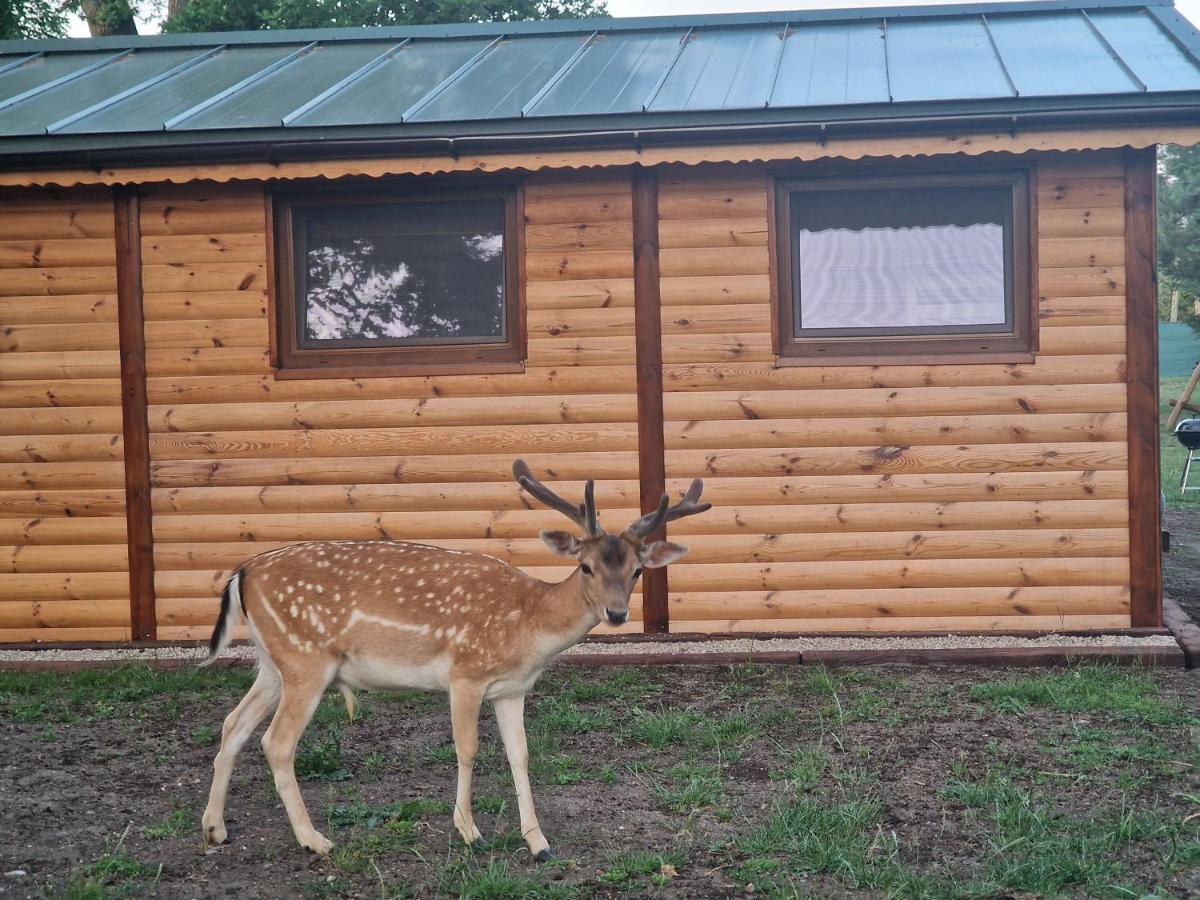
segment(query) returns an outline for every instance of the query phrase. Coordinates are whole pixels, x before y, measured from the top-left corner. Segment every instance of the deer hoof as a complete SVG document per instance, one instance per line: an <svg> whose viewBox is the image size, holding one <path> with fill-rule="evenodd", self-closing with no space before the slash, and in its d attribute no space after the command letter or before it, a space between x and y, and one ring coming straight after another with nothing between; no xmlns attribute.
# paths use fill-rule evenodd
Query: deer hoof
<svg viewBox="0 0 1200 900"><path fill-rule="evenodd" d="M227 839L227 831L223 822L209 823L204 821L203 826L203 836L205 845L217 845L224 844Z"/></svg>
<svg viewBox="0 0 1200 900"><path fill-rule="evenodd" d="M555 857L551 850L547 847L537 852L534 856L534 860L539 863L545 863L550 861Z"/></svg>
<svg viewBox="0 0 1200 900"><path fill-rule="evenodd" d="M311 836L301 841L302 846L306 849L318 855L328 855L334 844L319 833L315 832Z"/></svg>

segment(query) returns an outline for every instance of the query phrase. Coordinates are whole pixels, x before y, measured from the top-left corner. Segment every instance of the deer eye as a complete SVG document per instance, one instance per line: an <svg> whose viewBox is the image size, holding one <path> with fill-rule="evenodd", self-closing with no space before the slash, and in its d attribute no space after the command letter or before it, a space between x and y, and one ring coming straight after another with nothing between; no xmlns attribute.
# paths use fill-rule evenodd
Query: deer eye
<svg viewBox="0 0 1200 900"><path fill-rule="evenodd" d="M637 580L641 576L642 572L642 568L636 568L633 573L633 580Z"/></svg>
<svg viewBox="0 0 1200 900"><path fill-rule="evenodd" d="M583 563L581 566L582 572L586 575L591 576L593 573L593 571L589 564Z"/></svg>

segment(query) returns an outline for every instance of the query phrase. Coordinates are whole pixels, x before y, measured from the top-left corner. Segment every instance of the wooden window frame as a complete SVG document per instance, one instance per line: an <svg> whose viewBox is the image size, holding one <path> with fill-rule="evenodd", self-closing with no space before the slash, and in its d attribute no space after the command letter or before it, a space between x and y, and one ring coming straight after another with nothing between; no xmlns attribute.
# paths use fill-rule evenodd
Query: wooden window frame
<svg viewBox="0 0 1200 900"><path fill-rule="evenodd" d="M273 242L271 257L272 364L277 378L352 377L382 377L523 372L527 345L525 317L524 284L523 188L521 182L474 184L453 181L412 185L389 183L358 184L350 187L295 186L269 191L265 202L270 220L268 233ZM438 201L452 200L501 200L504 204L504 313L505 341L478 340L383 347L327 346L313 349L299 346L297 326L303 299L296 290L295 275L297 262L293 211L297 207L338 206Z"/></svg>
<svg viewBox="0 0 1200 900"><path fill-rule="evenodd" d="M1019 363L1033 361L1038 349L1038 316L1036 169L1030 161L1007 159L986 163L975 160L965 164L913 163L907 166L878 166L868 162L831 168L817 166L773 172L769 189L772 265L772 300L776 361L778 365L825 365ZM1008 185L1012 191L1012 303L1013 321L1011 329L970 333L943 326L916 334L795 337L794 329L795 275L791 251L791 205L793 195L808 190L935 187L943 186L966 187Z"/></svg>

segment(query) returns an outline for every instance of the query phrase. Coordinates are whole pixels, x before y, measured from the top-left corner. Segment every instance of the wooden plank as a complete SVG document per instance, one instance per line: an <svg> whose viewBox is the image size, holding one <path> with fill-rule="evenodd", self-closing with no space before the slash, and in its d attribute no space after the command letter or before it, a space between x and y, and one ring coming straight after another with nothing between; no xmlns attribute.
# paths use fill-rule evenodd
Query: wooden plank
<svg viewBox="0 0 1200 900"><path fill-rule="evenodd" d="M1102 267L1088 266L1061 268L1052 268L1044 266L1039 270L1039 286L1042 296L1119 296L1124 294L1126 273L1123 265Z"/></svg>
<svg viewBox="0 0 1200 900"><path fill-rule="evenodd" d="M633 261L627 249L617 250L573 251L527 251L526 256L526 275L530 282L548 281L587 280L630 277L633 273Z"/></svg>
<svg viewBox="0 0 1200 900"><path fill-rule="evenodd" d="M212 262L182 263L146 265L142 274L145 292L208 291L227 291L264 290L266 284L265 265L261 262Z"/></svg>
<svg viewBox="0 0 1200 900"><path fill-rule="evenodd" d="M8 518L13 517L57 516L74 518L104 516L121 516L124 512L124 495L118 492L101 490L71 491L13 491L0 491L0 517Z"/></svg>
<svg viewBox="0 0 1200 900"><path fill-rule="evenodd" d="M120 463L93 462L83 463L30 463L0 464L0 490L95 488L108 488L122 486L124 478L124 466Z"/></svg>
<svg viewBox="0 0 1200 900"><path fill-rule="evenodd" d="M978 559L843 560L807 562L735 563L694 565L685 560L671 568L672 590L681 593L727 591L816 590L886 588L1003 587L1126 586L1129 578L1128 560L1121 557L1098 558Z"/></svg>
<svg viewBox="0 0 1200 900"><path fill-rule="evenodd" d="M154 460L213 458L225 460L306 457L340 458L350 454L362 457L404 454L453 455L472 455L482 453L519 453L535 448L543 452L590 450L635 450L638 443L638 433L632 423L574 424L551 425L489 426L449 426L436 428L336 429L287 431L157 432L149 437L150 454Z"/></svg>
<svg viewBox="0 0 1200 900"><path fill-rule="evenodd" d="M426 400L323 400L292 402L270 402L155 405L149 409L151 430L174 432L255 429L313 430L335 428L378 428L503 425L512 426L636 422L636 400L631 387L630 395L580 395L493 397L436 397ZM37 412L39 424L51 411L21 411L8 414L0 413L0 425L10 418L24 420L28 415ZM95 412L86 408L72 419L81 423L94 421L82 414Z"/></svg>
<svg viewBox="0 0 1200 900"><path fill-rule="evenodd" d="M758 390L822 388L843 389L1015 385L1124 384L1124 358L1123 353L1082 356L1039 356L1034 365L975 364L967 365L917 365L779 367L773 362L739 362L720 364L677 363L664 366L665 388L671 392L704 392L716 390Z"/></svg>
<svg viewBox="0 0 1200 900"><path fill-rule="evenodd" d="M1160 484L1156 257L1156 148L1126 152L1125 199L1126 214L1127 348L1128 407L1131 424L1128 437L1129 480L1133 488L1130 494L1131 621L1135 627L1162 625L1161 503Z"/></svg>
<svg viewBox="0 0 1200 900"><path fill-rule="evenodd" d="M776 631L799 632L807 634L841 634L845 635L884 634L897 635L915 632L960 634L998 632L1034 632L1057 633L1068 630L1091 631L1129 628L1128 614L1089 614L1064 616L971 616L883 617L782 620L776 619L691 621L678 623L679 627L694 631L755 633L766 635ZM834 659L834 651L810 651L812 658ZM940 650L918 654L931 659L939 654Z"/></svg>
<svg viewBox="0 0 1200 900"><path fill-rule="evenodd" d="M1086 209L1098 207L1122 208L1124 197L1123 179L1119 175L1108 177L1082 177L1064 172L1060 177L1048 178L1040 174L1038 186L1038 201L1041 208Z"/></svg>
<svg viewBox="0 0 1200 900"><path fill-rule="evenodd" d="M122 427L121 410L115 406L95 406L91 407L53 407L18 409L0 409L0 435L106 434L120 433Z"/></svg>
<svg viewBox="0 0 1200 900"><path fill-rule="evenodd" d="M13 269L5 270L4 276L0 281L0 296L40 295L45 296L56 296L76 294L96 294L115 293L116 287L114 267L110 264L105 266Z"/></svg>
<svg viewBox="0 0 1200 900"><path fill-rule="evenodd" d="M92 204L67 205L63 204L44 204L29 208L10 208L6 203L0 210L0 240L23 241L34 235L47 240L82 238L103 239L113 237L113 228L111 210L108 205Z"/></svg>
<svg viewBox="0 0 1200 900"><path fill-rule="evenodd" d="M724 477L706 481L706 495L716 506L735 505L813 504L867 502L969 501L986 500L1011 501L1093 499L1127 500L1127 475L1121 468L1107 471L1084 470L1080 471L908 474L902 473L856 474L811 478L802 475L791 477ZM690 478L668 479L668 489L672 496L682 496Z"/></svg>
<svg viewBox="0 0 1200 900"><path fill-rule="evenodd" d="M1042 267L1050 267L1123 266L1125 262L1124 251L1124 240L1120 235L1107 237L1063 237L1053 238L1043 237L1039 243L1039 260Z"/></svg>
<svg viewBox="0 0 1200 900"><path fill-rule="evenodd" d="M260 187L251 189L243 188L245 199L235 198L208 199L204 198L173 198L147 199L142 236L151 238L165 235L262 234L266 227Z"/></svg>
<svg viewBox="0 0 1200 900"><path fill-rule="evenodd" d="M117 542L110 544L73 544L21 545L0 547L0 572L17 573L61 573L65 569L77 572L128 572L128 556L125 544L124 524L121 520ZM128 591L127 575L125 581L125 595Z"/></svg>
<svg viewBox="0 0 1200 900"><path fill-rule="evenodd" d="M113 266L115 249L113 241L109 238L77 239L51 239L0 241L0 269L25 268L50 268L80 266Z"/></svg>
<svg viewBox="0 0 1200 900"><path fill-rule="evenodd" d="M541 197L527 203L525 213L527 223L531 225L542 225L587 223L630 222L632 202L629 192L608 192L600 193L581 193L558 197Z"/></svg>
<svg viewBox="0 0 1200 900"><path fill-rule="evenodd" d="M214 320L146 321L145 326L145 338L148 349L156 350L173 348L186 349L197 347L238 347L259 349L265 347L269 340L266 317L248 318L225 318Z"/></svg>
<svg viewBox="0 0 1200 900"><path fill-rule="evenodd" d="M170 292L146 293L144 299L144 305L148 321L163 321L205 319L236 319L267 318L267 291L248 291Z"/></svg>
<svg viewBox="0 0 1200 900"><path fill-rule="evenodd" d="M1123 209L1119 207L1111 207L1076 209L1041 209L1039 216L1039 234L1041 238L1078 237L1123 237L1125 223Z"/></svg>
<svg viewBox="0 0 1200 900"><path fill-rule="evenodd" d="M612 222L529 225L524 229L528 251L541 251L564 252L605 250L618 250L628 253L632 243L632 227L630 221ZM529 196L527 185L526 201L527 205L535 201Z"/></svg>
<svg viewBox="0 0 1200 900"><path fill-rule="evenodd" d="M113 191L114 223L117 246L117 287L119 310L122 406L124 427L126 510L129 562L130 623L134 639L155 640L154 578L149 438L146 391L146 350L143 324L140 207L137 189L118 186Z"/></svg>
<svg viewBox="0 0 1200 900"><path fill-rule="evenodd" d="M765 217L750 217L743 219L695 220L680 219L660 222L660 243L663 249L714 247L767 246L768 227Z"/></svg>
<svg viewBox="0 0 1200 900"><path fill-rule="evenodd" d="M640 508L644 514L657 508L665 491L665 469L660 281L658 230L659 224L658 173L638 166L633 173L632 207L635 293L638 430L638 461L640 477ZM644 632L661 633L670 630L668 604L668 577L666 568L647 569L642 578ZM645 538L648 542L665 538L665 528Z"/></svg>
<svg viewBox="0 0 1200 900"><path fill-rule="evenodd" d="M1187 668L1192 669L1200 667L1200 627L1187 615L1173 598L1163 597L1163 615L1164 625L1169 628L1184 653Z"/></svg>
<svg viewBox="0 0 1200 900"><path fill-rule="evenodd" d="M677 276L663 279L661 285L662 303L664 307L683 306L744 304L769 305L771 295L770 276L764 273L721 276Z"/></svg>
<svg viewBox="0 0 1200 900"><path fill-rule="evenodd" d="M0 354L0 388L13 388L12 382L24 381L40 383L16 386L20 390L46 391L58 398L54 385L70 390L85 389L96 386L108 386L108 382L94 381L81 383L79 379L111 379L115 385L119 378L119 353L115 351L57 351L51 352L12 354ZM75 402L65 403L61 405L88 405ZM23 405L18 403L7 403L3 405ZM30 405L41 405L38 400ZM64 385L64 379L71 381Z"/></svg>
<svg viewBox="0 0 1200 900"><path fill-rule="evenodd" d="M1121 586L1072 587L1048 587L916 588L809 591L756 591L672 594L670 600L673 619L692 621L742 619L802 619L947 616L1062 615L1104 613L1128 614L1129 590Z"/></svg>
<svg viewBox="0 0 1200 900"><path fill-rule="evenodd" d="M232 374L151 378L148 387L151 403L176 405L202 403L250 402L272 400L281 402L361 400L434 400L438 398L473 399L516 396L534 397L602 394L606 396L630 395L635 392L635 367L631 364L626 367L607 367L602 370L574 367L559 368L528 366L523 374L471 375L386 378L328 378L278 381L268 374ZM0 368L6 357L0 355Z"/></svg>
<svg viewBox="0 0 1200 900"><path fill-rule="evenodd" d="M286 459L172 460L154 462L151 469L156 487L238 485L327 484L370 484L472 482L497 482L511 477L512 453L500 455L466 454L459 456L340 457L328 459L294 458ZM545 453L531 452L522 454L538 477L546 480L627 479L637 478L637 452L614 451L610 452ZM0 484L4 483L7 466L0 463ZM26 478L32 466L23 466L19 475ZM52 464L61 467L80 464Z"/></svg>
<svg viewBox="0 0 1200 900"><path fill-rule="evenodd" d="M82 327L80 323L20 325L5 326L0 333L0 353L15 353L56 351L64 352L116 350L118 345L116 324L105 322Z"/></svg>
<svg viewBox="0 0 1200 900"><path fill-rule="evenodd" d="M1016 414L1121 412L1125 409L1125 393L1119 384L1103 385L1041 385L1025 387L981 386L966 391L953 387L933 387L806 390L714 391L707 393L672 393L665 398L667 420L701 421L727 419L767 419L856 415L895 417L945 415Z"/></svg>
<svg viewBox="0 0 1200 900"><path fill-rule="evenodd" d="M1090 297L1042 297L1039 304L1039 319L1042 327L1074 327L1084 325L1109 325L1124 326L1126 299L1122 296L1092 296Z"/></svg>
<svg viewBox="0 0 1200 900"><path fill-rule="evenodd" d="M85 294L54 297L34 296L0 297L0 321L8 325L56 324L71 323L104 323L116 321L117 305L115 294Z"/></svg>
<svg viewBox="0 0 1200 900"><path fill-rule="evenodd" d="M1123 413L1028 415L951 416L858 418L821 418L719 421L669 421L664 429L667 449L793 448L831 446L842 447L892 445L939 445L957 444L1103 441L1123 440L1126 436L1126 421Z"/></svg>
<svg viewBox="0 0 1200 900"><path fill-rule="evenodd" d="M1127 464L1128 448L1124 441L1086 444L983 444L958 447L932 446L923 447L887 446L872 448L808 448L801 450L739 450L717 451L667 450L667 472L670 477L705 476L710 477L878 474L975 472L981 474L997 472L1027 471L1124 469Z"/></svg>
<svg viewBox="0 0 1200 900"><path fill-rule="evenodd" d="M214 261L239 262L260 262L266 259L266 239L264 233L221 234L215 233L196 235L164 235L144 237L142 241L143 264L171 264L183 262L207 262Z"/></svg>
<svg viewBox="0 0 1200 900"><path fill-rule="evenodd" d="M121 517L93 517L77 519L39 515L31 518L0 518L0 546L12 547L27 545L122 544L126 537L126 524ZM61 565L69 567L71 563L64 559Z"/></svg>
<svg viewBox="0 0 1200 900"><path fill-rule="evenodd" d="M661 263L663 277L716 277L765 274L769 271L769 257L765 243L759 246L711 247L671 249L663 251Z"/></svg>
<svg viewBox="0 0 1200 900"><path fill-rule="evenodd" d="M526 286L526 301L529 309L569 309L632 308L634 304L634 287L632 277L535 282L531 281Z"/></svg>
<svg viewBox="0 0 1200 900"><path fill-rule="evenodd" d="M993 667L1010 667L1061 666L1087 661L1106 666L1125 665L1139 667L1179 667L1184 664L1177 647L1156 645L1112 646L1060 645L1062 646L969 648L831 650L809 651L805 653L805 663L827 666L910 665L977 665ZM1094 627L1098 617L1071 617L1074 623L1090 619Z"/></svg>

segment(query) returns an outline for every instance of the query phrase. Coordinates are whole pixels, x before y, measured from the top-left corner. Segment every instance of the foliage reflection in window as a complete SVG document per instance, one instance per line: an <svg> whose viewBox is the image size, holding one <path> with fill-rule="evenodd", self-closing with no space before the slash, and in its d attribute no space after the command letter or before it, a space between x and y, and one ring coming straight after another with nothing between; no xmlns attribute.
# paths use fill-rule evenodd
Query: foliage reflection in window
<svg viewBox="0 0 1200 900"><path fill-rule="evenodd" d="M318 346L324 342L351 342L362 345L473 341L504 338L504 205L500 201L432 202L370 205L358 208L326 210L306 217L303 346Z"/></svg>

